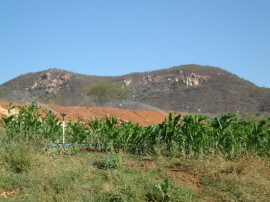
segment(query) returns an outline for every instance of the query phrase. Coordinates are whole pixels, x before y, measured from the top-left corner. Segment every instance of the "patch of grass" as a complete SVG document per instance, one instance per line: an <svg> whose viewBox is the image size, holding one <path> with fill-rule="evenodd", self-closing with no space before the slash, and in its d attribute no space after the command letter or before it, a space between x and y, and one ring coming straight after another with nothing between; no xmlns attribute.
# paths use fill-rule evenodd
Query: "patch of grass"
<svg viewBox="0 0 270 202"><path fill-rule="evenodd" d="M6 138L6 134L4 130L4 128L2 128L1 122L0 124L0 138L1 144Z"/></svg>
<svg viewBox="0 0 270 202"><path fill-rule="evenodd" d="M32 151L29 150L31 149L22 143L13 143L15 142L7 144L2 144L1 156L3 160L3 162L8 168L17 173L25 172L29 170L31 167L33 163L33 156L34 156Z"/></svg>
<svg viewBox="0 0 270 202"><path fill-rule="evenodd" d="M30 167L22 172L16 172L16 169L10 169L10 165L3 156L5 151L1 146L0 171L0 200L13 201L130 201L239 201L267 201L270 197L270 164L269 159L265 158L251 157L241 158L236 161L230 161L220 157L204 158L199 159L193 158L179 158L167 156L149 156L131 155L124 153L113 153L81 152L71 155L38 151L30 145L27 151L30 157ZM19 151L17 146L15 151Z"/></svg>
<svg viewBox="0 0 270 202"><path fill-rule="evenodd" d="M157 192L156 186L164 181L164 177L165 173L161 170L157 172L152 168L132 168L125 165L124 161L129 161L135 157L130 157L126 154L86 153L79 153L71 156L57 154L43 153L35 151L35 159L32 159L31 169L26 172L15 172L3 164L0 164L0 170L2 171L0 175L0 195L8 191L13 194L7 196L7 199L14 201L147 201L147 194ZM193 190L190 194L194 199L198 198L198 194ZM173 184L176 189L186 190L186 187ZM96 162L100 162L102 170L96 166ZM181 196L176 194L176 198Z"/></svg>
<svg viewBox="0 0 270 202"><path fill-rule="evenodd" d="M221 201L268 201L270 197L270 164L269 159L264 159L257 157L250 157L248 158L243 158L236 161L230 161L216 158L213 162L209 161L203 164L204 169L204 175L201 181L205 188L205 192L209 195Z"/></svg>

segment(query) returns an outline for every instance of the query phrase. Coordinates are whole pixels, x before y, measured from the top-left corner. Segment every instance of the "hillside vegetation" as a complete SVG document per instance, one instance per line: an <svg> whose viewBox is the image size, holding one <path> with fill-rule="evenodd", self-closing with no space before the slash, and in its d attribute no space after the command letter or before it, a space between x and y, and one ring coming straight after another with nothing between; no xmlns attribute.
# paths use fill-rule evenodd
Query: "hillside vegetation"
<svg viewBox="0 0 270 202"><path fill-rule="evenodd" d="M0 96L2 100L17 102L31 101L34 99L46 104L51 104L81 106L93 105L119 107L129 109L160 109L164 111L189 112L198 113L209 113L214 114L227 112L248 113L265 113L270 112L270 89L266 88L261 88L222 69L208 66L190 65L184 65L155 71L140 73L134 73L126 75L114 77L103 77L82 75L57 69L50 69L45 71L23 75L11 80L0 86ZM102 84L110 85L116 93L107 94L106 99L104 97L97 99L98 91L95 92L96 95L89 93L89 89L93 91L94 86ZM122 89L118 93L115 88ZM122 96L115 96L119 93ZM103 99L101 103L99 99Z"/></svg>
<svg viewBox="0 0 270 202"><path fill-rule="evenodd" d="M103 104L110 102L118 102L129 98L129 90L116 84L112 84L108 82L100 82L89 86L88 94L86 94L92 97L92 98L96 103Z"/></svg>

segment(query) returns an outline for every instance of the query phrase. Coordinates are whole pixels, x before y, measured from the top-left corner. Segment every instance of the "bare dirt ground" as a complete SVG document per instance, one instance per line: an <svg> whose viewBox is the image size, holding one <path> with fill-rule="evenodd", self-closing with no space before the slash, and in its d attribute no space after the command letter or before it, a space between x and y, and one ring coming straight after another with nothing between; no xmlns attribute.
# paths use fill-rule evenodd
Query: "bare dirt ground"
<svg viewBox="0 0 270 202"><path fill-rule="evenodd" d="M167 116L163 113L158 111L144 110L127 110L115 108L97 107L83 107L71 106L67 107L61 106L40 106L44 109L50 110L59 115L59 113L67 113L66 119L69 120L76 121L80 117L85 121L96 117L99 119L105 116L112 117L112 116L116 117L122 121L129 121L135 123L137 123L142 126L147 126L149 125L162 123ZM7 116L8 114L7 108L9 104L5 103L0 103L0 117ZM17 113L18 109L16 108L12 110L12 113ZM17 106L21 104L13 104Z"/></svg>

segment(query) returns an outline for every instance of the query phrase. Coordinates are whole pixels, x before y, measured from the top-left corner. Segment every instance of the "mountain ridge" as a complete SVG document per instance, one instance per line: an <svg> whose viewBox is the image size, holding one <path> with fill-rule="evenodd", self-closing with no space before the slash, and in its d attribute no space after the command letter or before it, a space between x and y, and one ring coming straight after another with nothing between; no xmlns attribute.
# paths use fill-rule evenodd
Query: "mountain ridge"
<svg viewBox="0 0 270 202"><path fill-rule="evenodd" d="M34 99L47 104L70 105L87 106L87 105L110 106L129 109L143 109L147 106L166 111L175 111L205 113L246 112L270 112L270 88L260 87L249 81L241 78L223 69L215 67L191 64L187 65L176 66L163 69L145 72L135 72L119 76L96 76L81 74L55 68L37 72L31 72L17 77L6 82L0 86L0 96L2 100L17 102L25 102ZM129 91L129 97L122 100L115 100L112 102L100 102L95 95L89 94L89 88L100 83L107 83L118 87Z"/></svg>

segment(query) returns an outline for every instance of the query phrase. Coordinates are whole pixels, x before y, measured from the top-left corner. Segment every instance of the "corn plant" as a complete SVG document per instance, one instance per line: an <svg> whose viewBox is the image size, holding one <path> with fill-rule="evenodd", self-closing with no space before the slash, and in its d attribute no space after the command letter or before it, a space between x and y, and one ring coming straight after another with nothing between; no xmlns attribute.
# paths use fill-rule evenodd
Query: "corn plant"
<svg viewBox="0 0 270 202"><path fill-rule="evenodd" d="M168 151L171 151L173 147L173 142L177 140L179 136L180 132L180 119L181 115L180 115L173 117L173 113L169 113L168 118L161 124L160 125L160 134L161 142L162 140L165 144Z"/></svg>
<svg viewBox="0 0 270 202"><path fill-rule="evenodd" d="M236 138L235 133L237 127L233 127L234 124L237 124L237 118L236 114L229 113L224 115L220 117L217 117L213 119L211 124L212 128L212 132L215 144L215 149L216 151L220 151L223 153L233 154L235 150L235 146L237 146Z"/></svg>
<svg viewBox="0 0 270 202"><path fill-rule="evenodd" d="M44 117L41 115L41 111L40 107L38 107L36 102L32 102L30 106L18 106L19 110L18 114L10 114L11 110L15 108L11 103L8 108L9 116L3 119L4 123L4 127L6 131L7 136L11 139L23 139L25 142L41 140L45 139L49 139L50 141L54 140L59 136L60 132L60 128L59 121L56 117L52 112L48 111Z"/></svg>
<svg viewBox="0 0 270 202"><path fill-rule="evenodd" d="M59 142L60 137L61 139L61 135L62 129L61 124L59 120L56 116L56 115L51 112L52 111L47 111L47 112L45 116L46 117L42 117L41 120L40 134L44 139L49 140L53 142Z"/></svg>
<svg viewBox="0 0 270 202"><path fill-rule="evenodd" d="M202 115L197 115L191 116L193 115L186 115L181 122L181 136L179 136L179 143L180 148L184 149L186 154L192 155L195 154L199 154L206 153L209 148L210 148L211 143L211 137L208 133L208 125L206 121L209 117Z"/></svg>
<svg viewBox="0 0 270 202"><path fill-rule="evenodd" d="M12 114L11 115L11 110L12 110L16 107L11 105L13 104L10 103L7 109L8 111L8 115L9 113L8 117L3 117L2 119L4 123L3 126L5 130L7 137L13 139L15 135L16 135L18 131L16 131L17 125L15 121L16 117L16 115Z"/></svg>
<svg viewBox="0 0 270 202"><path fill-rule="evenodd" d="M66 129L67 127L67 131L68 141L71 143L86 143L88 138L90 134L89 130L84 122L83 123L79 117L78 119L75 123L69 122L68 123Z"/></svg>
<svg viewBox="0 0 270 202"><path fill-rule="evenodd" d="M258 121L260 122L251 123L249 134L248 145L249 149L257 153L262 154L268 153L269 155L270 149L270 128L269 124L270 117L269 119Z"/></svg>
<svg viewBox="0 0 270 202"><path fill-rule="evenodd" d="M150 153L154 152L154 146L156 145L158 136L159 134L159 126L157 125L153 125L146 127L141 127L138 125L136 125L131 128L132 132L129 135L129 146L130 150L134 153L139 153L150 152Z"/></svg>
<svg viewBox="0 0 270 202"><path fill-rule="evenodd" d="M92 145L94 149L101 151L119 151L121 150L134 153L144 153L148 152L153 153L158 146L164 147L167 152L179 152L180 155L195 155L193 156L206 155L221 154L228 157L236 157L251 152L260 155L270 155L270 118L256 122L244 120L238 120L236 114L229 113L219 117L211 118L204 115L198 115L174 116L171 112L167 118L160 125L152 125L145 127L129 122L121 122L115 117L105 117L99 120L95 118L85 123L80 118L75 122L68 122L66 128L67 142L80 144L84 143ZM11 114L11 110L15 108L10 104L8 108L9 116L2 118L5 132L9 140L14 140L19 139L25 142L58 142L62 134L62 130L61 123L55 114L50 111L44 113L34 101L30 106L19 106L19 114Z"/></svg>
<svg viewBox="0 0 270 202"><path fill-rule="evenodd" d="M104 143L106 140L104 138L103 134L103 130L104 124L100 122L97 118L95 118L91 120L87 123L87 125L89 128L90 134L88 139L94 146L95 144L95 149L100 150L105 150L105 148L106 148Z"/></svg>
<svg viewBox="0 0 270 202"><path fill-rule="evenodd" d="M5 128L8 136L11 138L17 137L18 138L24 138L26 142L38 138L39 133L39 129L41 125L40 116L39 111L38 113L39 108L35 102L34 102L29 106L20 106L19 108L19 112L18 114L9 114L8 118L3 118L5 124ZM9 113L11 112L9 111L15 107L10 104L8 109Z"/></svg>

